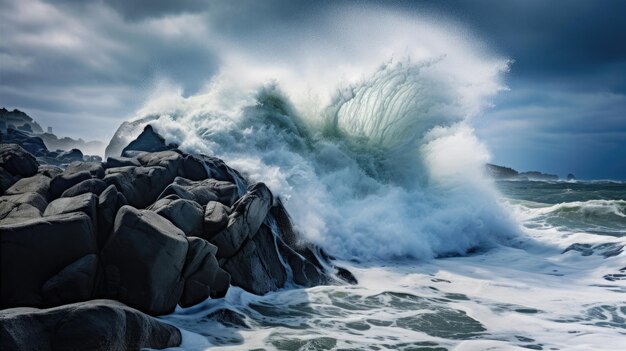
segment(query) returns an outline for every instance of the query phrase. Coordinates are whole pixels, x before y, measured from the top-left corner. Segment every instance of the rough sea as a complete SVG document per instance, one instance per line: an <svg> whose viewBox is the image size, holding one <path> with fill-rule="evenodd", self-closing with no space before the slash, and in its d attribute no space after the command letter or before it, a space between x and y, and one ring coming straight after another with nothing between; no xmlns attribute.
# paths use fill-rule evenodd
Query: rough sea
<svg viewBox="0 0 626 351"><path fill-rule="evenodd" d="M479 249L464 256L443 257L425 261L410 259L344 262L360 281L357 286L326 286L307 289L287 289L262 296L255 296L233 287L224 300L212 301L166 316L165 320L187 330L184 347L192 349L241 350L492 350L624 350L626 345L626 205L626 183L608 181L570 182L501 181L496 184L501 194L500 201L516 215L523 233L512 243L483 250ZM212 316L214 311L226 308L237 313Z"/></svg>
<svg viewBox="0 0 626 351"><path fill-rule="evenodd" d="M305 289L293 286L258 297L233 286L224 299L211 300L162 318L185 330L183 349L283 350L626 350L626 183L609 181L543 182L495 182L484 175L484 164L491 161L489 150L474 133L472 122L491 106L493 97L507 89L504 77L512 61L493 52L463 28L437 19L408 17L402 14L351 8L333 15L319 29L329 39L282 46L279 39L242 47L226 42L220 48L222 66L201 91L190 95L168 80L157 84L144 106L137 111L134 124L118 130L117 139L123 145L138 135L147 123L182 150L218 156L253 182L264 181L286 207L302 240L321 247L357 276L358 285L322 286Z"/></svg>

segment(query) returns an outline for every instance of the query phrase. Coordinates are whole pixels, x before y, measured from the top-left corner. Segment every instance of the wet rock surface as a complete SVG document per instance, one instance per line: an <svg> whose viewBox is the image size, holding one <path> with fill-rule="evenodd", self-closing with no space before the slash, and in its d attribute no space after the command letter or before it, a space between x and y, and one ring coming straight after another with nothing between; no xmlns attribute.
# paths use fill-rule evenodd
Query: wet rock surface
<svg viewBox="0 0 626 351"><path fill-rule="evenodd" d="M255 294L262 294L285 287L287 283L309 286L352 280L349 272L333 268L332 261L300 241L282 204L264 183L250 183L238 172L217 158L205 155L191 155L176 149L148 126L136 140L124 148L112 147L125 155L111 154L105 162L78 160L76 150L63 154L63 158L76 159L60 168L45 163L45 158L32 156L25 148L15 144L2 144L0 148L0 179L3 193L0 197L1 287L0 305L4 308L16 308L0 312L3 323L3 346L20 348L29 336L42 345L41 349L58 349L50 345L61 335L75 338L61 341L82 349L118 349L146 347L156 348L176 346L181 342L177 328L164 325L148 316L171 313L176 306L189 307L205 300L225 296L231 284ZM93 332L93 340L84 336ZM56 307L48 310L31 309Z"/></svg>
<svg viewBox="0 0 626 351"><path fill-rule="evenodd" d="M108 300L93 300L43 310L23 307L4 310L0 311L0 349L7 350L135 350L146 348L159 349L178 346L181 342L181 334L178 329L116 301Z"/></svg>

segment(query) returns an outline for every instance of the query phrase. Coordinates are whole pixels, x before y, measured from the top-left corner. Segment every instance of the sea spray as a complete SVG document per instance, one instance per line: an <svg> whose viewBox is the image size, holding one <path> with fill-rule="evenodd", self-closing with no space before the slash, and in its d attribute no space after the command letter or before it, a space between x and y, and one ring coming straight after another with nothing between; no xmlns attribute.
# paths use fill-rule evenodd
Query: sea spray
<svg viewBox="0 0 626 351"><path fill-rule="evenodd" d="M372 19L382 25L392 23L397 40L390 44L377 35L366 43L358 39L354 26L372 31L351 17L349 27L336 27L337 39L324 44L310 43L310 48L331 53L336 66L312 63L296 52L283 52L279 62L286 62L280 70L271 69L266 48L257 52L225 47L224 66L201 93L186 98L175 84L163 81L156 87L154 96L137 112L137 117L156 116L151 123L169 142L177 142L182 149L215 155L241 171L252 181L264 181L284 202L298 231L309 240L342 258L383 259L398 257L428 258L460 254L480 246L493 246L516 234L517 226L498 202L491 185L481 177L482 165L490 158L487 150L474 135L467 121L489 105L489 98L502 89L499 75L507 69L507 60L489 57L471 41L437 23L415 22L397 14ZM336 51L348 40L353 51ZM351 15L370 19L372 13L358 12ZM366 58L352 55L365 51L373 53ZM138 132L148 122L136 124ZM376 66L372 62L372 57L380 60Z"/></svg>

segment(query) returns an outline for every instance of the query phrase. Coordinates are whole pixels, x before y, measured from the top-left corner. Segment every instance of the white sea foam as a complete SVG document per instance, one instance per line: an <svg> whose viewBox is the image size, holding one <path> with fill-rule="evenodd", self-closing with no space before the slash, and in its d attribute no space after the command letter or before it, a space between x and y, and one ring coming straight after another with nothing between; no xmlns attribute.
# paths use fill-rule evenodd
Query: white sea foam
<svg viewBox="0 0 626 351"><path fill-rule="evenodd" d="M507 61L484 51L484 47L460 28L443 22L372 10L349 8L315 22L319 26L263 41L263 45L247 48L226 41L221 49L223 68L199 95L184 97L176 85L163 80L137 116L160 115L154 126L168 141L179 143L183 149L217 155L255 181L264 181L283 200L301 234L337 256L359 278L359 285L284 290L257 297L232 286L225 299L211 300L163 318L203 337L218 349L364 349L373 346L380 350L438 347L461 350L520 349L616 350L624 341L624 281L609 282L603 276L616 273L626 265L624 252L607 258L594 252L594 245L606 244L606 237L550 226L545 217L570 205L521 206L502 203L490 183L482 178L482 165L490 158L487 150L476 137L468 122L489 104L489 98L503 88L499 77L507 68ZM224 326L206 316L222 307L239 311L250 328ZM454 254L463 254L474 247L493 247L476 255L415 261ZM210 346L186 333L184 347L200 349ZM572 244L581 244L592 253L587 256L576 250L561 253ZM300 34L309 32L327 40L293 40ZM624 237L612 238L613 249L625 244ZM604 214L607 204L587 203L580 208L601 207ZM141 126L125 137L132 138L141 131ZM520 230L514 216L527 227Z"/></svg>
<svg viewBox="0 0 626 351"><path fill-rule="evenodd" d="M181 89L164 81L136 116L159 115L154 127L170 141L180 144L183 149L213 154L221 158L253 180L266 182L275 194L283 199L299 231L309 240L342 257L363 259L405 257L424 258L463 253L476 246L494 245L514 235L517 227L497 202L491 186L481 178L482 166L490 157L466 121L489 104L489 98L503 88L499 76L507 67L507 61L487 54L467 36L444 24L387 13L375 16L373 12L360 10L333 15L330 31L334 34L329 41L308 43L307 48L328 56L316 63L296 50L271 54L265 49L251 52L228 46L223 49L225 66L211 81L203 94L181 97Z"/></svg>

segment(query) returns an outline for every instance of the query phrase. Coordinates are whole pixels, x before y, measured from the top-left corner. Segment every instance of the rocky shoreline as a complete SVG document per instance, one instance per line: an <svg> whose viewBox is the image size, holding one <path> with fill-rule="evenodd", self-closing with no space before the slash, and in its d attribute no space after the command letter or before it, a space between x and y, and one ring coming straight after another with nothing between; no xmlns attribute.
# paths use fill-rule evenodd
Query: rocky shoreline
<svg viewBox="0 0 626 351"><path fill-rule="evenodd" d="M284 206L264 183L251 183L221 160L211 156L185 153L168 143L148 124L141 134L123 149L120 155L108 157L105 162L75 153L73 158L52 157L40 138L25 131L7 130L0 146L0 284L0 349L75 350L79 349L116 350L175 347L181 344L180 330L151 317L173 312L176 306L189 307L210 298L222 298L232 284L254 294L263 294L292 284L304 287L328 284L357 283L351 273L333 264L333 259L318 248L299 239ZM33 144L39 152L31 153Z"/></svg>

